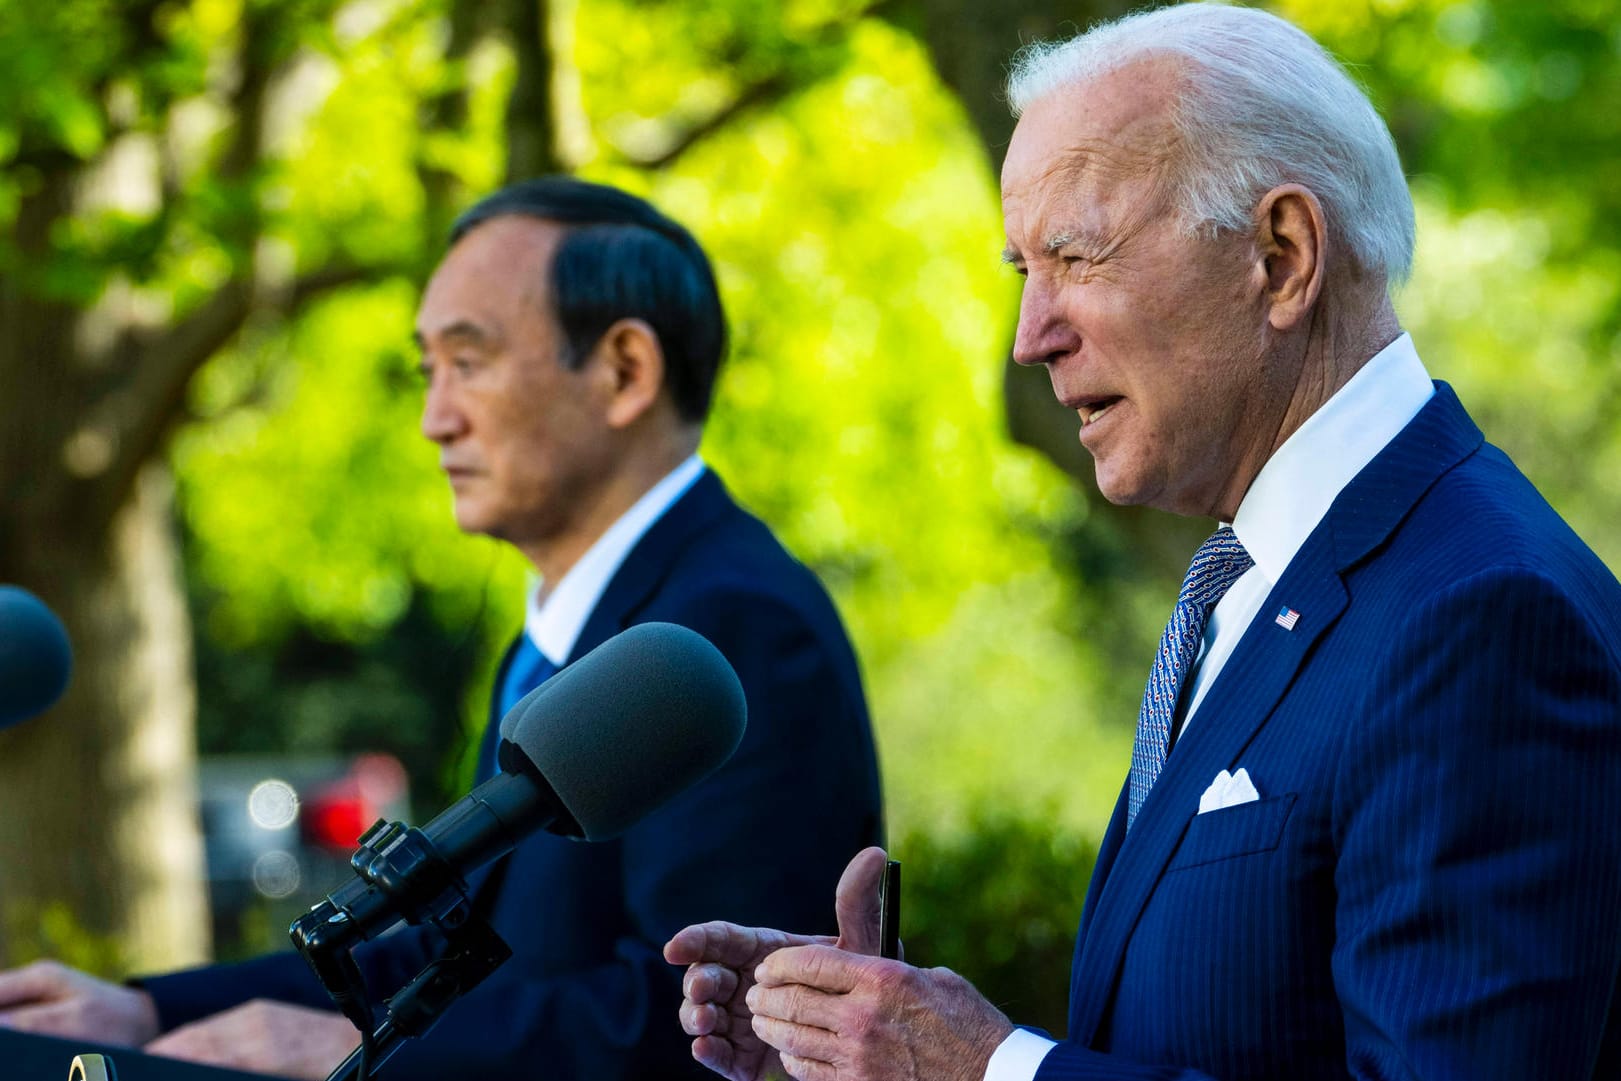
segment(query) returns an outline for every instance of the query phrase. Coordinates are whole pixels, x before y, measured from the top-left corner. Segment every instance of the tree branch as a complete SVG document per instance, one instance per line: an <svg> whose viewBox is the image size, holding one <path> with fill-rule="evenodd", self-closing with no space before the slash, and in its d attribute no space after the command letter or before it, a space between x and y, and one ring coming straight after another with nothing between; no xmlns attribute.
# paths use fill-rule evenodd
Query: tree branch
<svg viewBox="0 0 1621 1081"><path fill-rule="evenodd" d="M507 182L558 171L561 165L556 145L556 123L552 90L553 60L550 45L549 4L542 0L503 0L498 6L502 26L515 53L517 75L506 112L508 157L506 176Z"/></svg>
<svg viewBox="0 0 1621 1081"><path fill-rule="evenodd" d="M164 437L183 412L185 387L201 364L235 335L250 314L256 299L254 244L262 225L257 204L249 197L242 212L219 231L235 262L231 278L209 300L144 346L137 334L126 333L116 354L128 359L115 370L88 410L89 424L111 459L93 479L84 507L93 526L105 525L128 498L140 468L158 452ZM266 104L282 45L277 5L249 5L238 39L239 78L229 97L235 122L215 173L221 182L247 183L262 160Z"/></svg>
<svg viewBox="0 0 1621 1081"><path fill-rule="evenodd" d="M648 170L660 170L668 167L697 145L716 134L745 113L780 101L796 91L812 85L815 80L799 83L780 70L746 86L730 102L679 134L664 148L655 154L644 156L627 155L617 147L616 152L630 164Z"/></svg>
<svg viewBox="0 0 1621 1081"><path fill-rule="evenodd" d="M612 150L623 163L647 170L667 169L688 152L748 113L780 102L795 93L814 85L829 74L829 70L818 70L812 78L797 77L786 64L742 87L728 103L674 136L664 148L651 155L634 155L615 145ZM844 17L818 28L806 52L835 38L846 35L854 25L868 18L889 17L902 5L901 0L872 0Z"/></svg>
<svg viewBox="0 0 1621 1081"><path fill-rule="evenodd" d="M270 297L238 279L230 282L186 318L149 341L135 345L131 379L123 392L145 407L129 416L116 439L120 452L117 468L128 471L128 477L111 478L115 491L121 481L132 481L141 464L158 453L174 423L185 416L185 391L196 371L233 338L256 310L290 317L319 297L349 285L377 278L381 268L339 264L323 267L298 278Z"/></svg>

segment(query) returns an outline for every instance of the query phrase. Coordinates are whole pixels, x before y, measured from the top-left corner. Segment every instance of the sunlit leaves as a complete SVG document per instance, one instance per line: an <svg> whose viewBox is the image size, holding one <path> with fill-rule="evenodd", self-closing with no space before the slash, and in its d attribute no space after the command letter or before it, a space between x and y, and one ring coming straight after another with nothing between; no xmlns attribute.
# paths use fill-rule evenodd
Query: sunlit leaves
<svg viewBox="0 0 1621 1081"><path fill-rule="evenodd" d="M818 69L777 107L743 113L657 175L600 165L596 174L645 193L692 227L715 256L733 324L733 347L704 452L729 481L834 588L863 655L882 737L897 742L887 773L899 823L941 814L940 773L999 776L1001 788L1064 795L1029 772L1040 757L1020 751L997 769L994 745L973 734L1023 726L1031 734L1089 731L1087 700L1074 694L1086 653L1074 650L1067 583L1054 569L1049 539L1079 512L1071 488L1035 455L1009 447L1001 430L998 361L1015 291L999 262L999 213L984 155L915 41L872 21L846 27L832 68ZM496 597L494 627L512 626L518 568L489 542L456 537L431 449L416 432L416 392L399 384L413 297L405 282L320 306L288 338L273 334L217 362L198 386L197 406L206 412L248 399L187 436L180 453L199 570L217 591L210 632L244 644L269 641L296 620L344 637L384 634L413 586L455 599L441 606L448 620L472 618L485 598ZM343 222L331 199L352 198L384 224L409 220L411 138L392 120L426 84L388 49L362 42L349 50L285 175L314 221ZM660 84L678 106L688 74L701 81L708 55L667 48L687 11L641 11L611 43L581 34L582 69L591 70L593 50L612 49L620 66L588 83L590 113L605 118L656 107ZM757 63L806 72L791 33L763 44L730 21L703 40L719 51L759 44ZM1089 789L1072 817L1092 826L1113 795ZM939 754L912 759L898 749L927 734ZM1010 590L1040 605L999 607L984 600ZM971 665L956 658L974 630L986 635ZM358 169L375 182L321 185ZM833 55L819 39L817 65Z"/></svg>
<svg viewBox="0 0 1621 1081"><path fill-rule="evenodd" d="M1549 256L1564 220L1557 209L1528 206L1509 211L1486 209L1461 212L1431 191L1420 202L1419 272L1398 304L1435 376L1454 382L1490 440L1504 447L1544 493L1612 567L1621 566L1621 549L1612 526L1621 513L1621 432L1621 338L1602 334L1621 305L1621 251L1597 251L1578 261L1554 261Z"/></svg>
<svg viewBox="0 0 1621 1081"><path fill-rule="evenodd" d="M646 194L694 229L716 259L735 339L704 450L737 491L830 583L858 641L875 707L895 825L966 825L965 808L982 801L1033 809L1075 828L1096 831L1114 796L1130 732L1129 702L1144 675L1119 657L1123 629L1155 623L1170 599L1121 589L1101 608L1090 589L1130 552L1063 553L1085 519L1080 497L1035 455L1008 447L1002 432L999 367L1017 288L998 265L999 214L986 156L916 42L847 2L632 2L578 4L570 60L585 111L567 121L588 174ZM1615 181L1618 57L1613 15L1593 4L1374 0L1282 6L1352 64L1390 117L1410 171L1421 175L1420 260L1399 306L1433 372L1456 383L1492 438L1504 444L1613 564L1621 560L1606 527L1621 512L1616 257L1621 184ZM347 639L387 634L411 590L426 590L447 628L475 625L490 648L515 622L521 566L494 543L456 536L404 372L414 284L402 279L322 305L287 336L272 327L251 336L199 383L194 402L210 419L180 446L198 565L218 595L211 631L239 644L268 641L295 621ZM437 4L357 5L281 86L289 109L279 171L269 180L277 230L305 265L336 252L426 265L441 241L423 231L419 166L455 175L470 193L498 184L511 51L495 42L448 62ZM416 123L429 96L465 82L472 94L465 128L426 132ZM634 163L673 153L670 166L649 171Z"/></svg>

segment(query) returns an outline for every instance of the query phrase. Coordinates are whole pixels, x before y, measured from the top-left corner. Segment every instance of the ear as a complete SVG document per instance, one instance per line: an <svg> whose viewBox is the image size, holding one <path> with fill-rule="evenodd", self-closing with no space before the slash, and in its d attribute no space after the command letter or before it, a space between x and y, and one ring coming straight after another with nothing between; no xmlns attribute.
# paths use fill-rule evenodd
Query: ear
<svg viewBox="0 0 1621 1081"><path fill-rule="evenodd" d="M1264 196L1257 207L1257 245L1264 264L1266 301L1269 305L1268 322L1277 330L1291 330L1304 320L1317 302L1325 279L1328 253L1328 235L1321 205L1311 190L1299 184L1286 184L1273 189Z"/></svg>
<svg viewBox="0 0 1621 1081"><path fill-rule="evenodd" d="M608 400L605 416L610 428L626 429L651 410L659 398L665 382L665 359L657 335L651 326L641 319L625 318L612 324L594 347L590 363L599 368L608 386Z"/></svg>

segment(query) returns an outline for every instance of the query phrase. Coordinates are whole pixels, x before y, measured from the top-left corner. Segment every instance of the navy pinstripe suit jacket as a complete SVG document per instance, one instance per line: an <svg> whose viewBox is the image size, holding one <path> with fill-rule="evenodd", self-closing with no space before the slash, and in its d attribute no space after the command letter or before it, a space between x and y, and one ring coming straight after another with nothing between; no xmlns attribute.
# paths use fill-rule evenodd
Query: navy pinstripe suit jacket
<svg viewBox="0 0 1621 1081"><path fill-rule="evenodd" d="M1125 837L1123 796L1103 844L1081 922L1073 967L1069 1037L1043 1061L1038 1081L1069 1079L1576 1079L1621 1077L1621 1006L1614 1001L1621 961L1621 585L1470 420L1449 388L1439 383L1435 398L1345 490L1289 567L1235 650ZM1196 817L1199 796L1220 770L1243 766L1255 781L1261 800ZM1273 620L1284 605L1301 613L1292 631Z"/></svg>

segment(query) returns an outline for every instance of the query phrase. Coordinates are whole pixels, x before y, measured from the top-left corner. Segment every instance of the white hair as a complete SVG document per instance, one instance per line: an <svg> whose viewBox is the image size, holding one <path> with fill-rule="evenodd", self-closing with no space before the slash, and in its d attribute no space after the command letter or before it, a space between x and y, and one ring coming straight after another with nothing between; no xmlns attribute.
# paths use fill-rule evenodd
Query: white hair
<svg viewBox="0 0 1621 1081"><path fill-rule="evenodd" d="M1215 4L1191 3L1138 13L1098 25L1070 41L1029 44L1013 58L1007 94L1016 117L1037 101L1065 87L1090 80L1143 58L1169 55L1186 60L1184 86L1170 118L1182 142L1179 212L1189 229L1210 235L1251 230L1257 199L1281 183L1300 183L1318 196L1332 235L1346 244L1357 267L1392 284L1406 280L1411 268L1415 228L1412 201L1390 133L1362 90L1317 42L1289 22L1264 11Z"/></svg>

